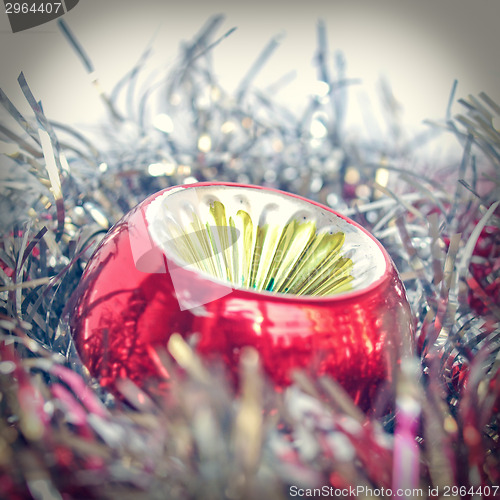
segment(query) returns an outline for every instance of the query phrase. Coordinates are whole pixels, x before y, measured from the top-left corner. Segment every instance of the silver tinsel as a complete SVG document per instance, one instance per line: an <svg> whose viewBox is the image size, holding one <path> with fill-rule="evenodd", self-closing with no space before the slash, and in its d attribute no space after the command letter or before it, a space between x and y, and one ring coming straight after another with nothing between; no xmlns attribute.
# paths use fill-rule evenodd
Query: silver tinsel
<svg viewBox="0 0 500 500"><path fill-rule="evenodd" d="M255 76L278 44L273 38L243 76L235 94L229 94L218 84L211 64L219 43L230 43L230 32L216 36L222 17L212 17L191 42L182 45L177 65L152 70L148 65L149 48L108 96L94 83L110 114L97 134L48 120L21 73L18 83L34 114L24 118L1 90L0 101L7 113L0 130L1 165L0 320L1 335L0 360L0 496L7 498L286 498L299 488L355 488L358 497L381 497L403 477L426 498L434 487L455 497L498 491L500 463L499 436L499 228L500 106L484 93L460 100L464 113L453 118L449 111L422 135L409 137L402 126L391 90L385 85L382 95L390 131L384 139L358 141L346 132L344 122L350 86L360 82L349 76L341 53L330 61L324 24L318 24L317 66L319 85L300 116L277 104L274 96L283 82L264 90L252 86ZM332 380L310 380L298 372L295 384L283 394L274 394L260 372L258 357L250 350L242 361L243 394L233 394L220 367L205 365L182 339L173 337L167 349L188 374L177 379L167 401L155 401L131 383L122 385L123 402L103 392L79 362L64 326L64 308L97 242L116 221L149 194L171 185L214 180L265 185L300 194L340 210L369 229L386 246L402 275L416 320L417 353L401 364L395 416L365 416ZM452 134L464 149L460 164L449 158L426 158L423 152L428 140ZM90 74L93 65L67 25L60 21L61 30ZM175 363L165 351L162 362L175 372ZM410 458L400 464L393 459L399 452ZM140 83L139 75L147 75L147 84Z"/></svg>

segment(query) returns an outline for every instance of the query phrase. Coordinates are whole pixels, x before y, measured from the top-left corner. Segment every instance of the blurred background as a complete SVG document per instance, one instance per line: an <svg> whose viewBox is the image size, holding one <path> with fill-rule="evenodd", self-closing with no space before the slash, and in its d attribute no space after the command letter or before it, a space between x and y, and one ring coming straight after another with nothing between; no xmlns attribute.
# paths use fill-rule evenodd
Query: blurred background
<svg viewBox="0 0 500 500"><path fill-rule="evenodd" d="M107 92L134 64L150 42L153 48L152 64L161 67L174 64L181 41L191 39L213 14L222 13L226 16L220 30L221 36L233 27L238 28L214 49L214 67L221 86L230 92L234 90L268 42L277 36L280 44L253 83L263 89L293 71L295 76L279 93L278 100L292 110L300 110L318 79L316 61L318 19L325 21L331 57L338 49L344 54L348 77L361 79L362 84L355 86L350 116L356 118L356 107L363 108L368 99L376 104L380 79L385 78L390 84L407 123L418 126L424 119L443 119L454 79L458 79L457 98L484 91L496 100L500 100L500 55L499 44L500 2L496 0L455 0L421 1L389 0L348 2L339 0L231 1L83 0L63 17L90 57L103 88ZM27 109L17 83L18 74L23 71L36 98L41 100L48 118L74 124L93 124L105 112L86 72L54 21L13 35L6 15L3 11L0 15L0 86L22 111Z"/></svg>

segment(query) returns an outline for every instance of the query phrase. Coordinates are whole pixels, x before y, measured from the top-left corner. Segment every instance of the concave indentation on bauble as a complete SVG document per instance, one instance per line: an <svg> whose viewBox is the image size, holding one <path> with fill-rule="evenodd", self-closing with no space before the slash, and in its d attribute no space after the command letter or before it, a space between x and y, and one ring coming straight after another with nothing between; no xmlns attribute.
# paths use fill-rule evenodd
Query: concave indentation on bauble
<svg viewBox="0 0 500 500"><path fill-rule="evenodd" d="M374 240L358 227L332 212L306 200L279 191L230 185L202 185L186 188L180 187L169 190L154 200L147 209L148 230L152 239L176 265L204 274L207 278L228 284L234 288L246 289L268 293L290 294L304 296L329 296L365 288L383 275L386 265L382 251Z"/></svg>

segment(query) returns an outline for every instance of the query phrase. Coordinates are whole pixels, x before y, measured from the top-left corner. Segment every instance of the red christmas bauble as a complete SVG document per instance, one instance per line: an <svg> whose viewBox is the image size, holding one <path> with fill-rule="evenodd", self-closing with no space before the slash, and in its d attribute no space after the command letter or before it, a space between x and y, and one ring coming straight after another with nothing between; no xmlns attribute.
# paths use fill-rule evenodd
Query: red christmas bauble
<svg viewBox="0 0 500 500"><path fill-rule="evenodd" d="M328 208L298 196L267 188L226 183L199 183L166 189L147 198L111 229L90 260L74 296L75 300L70 323L77 350L86 366L102 385L114 388L118 378L128 377L142 388L159 374L155 357L156 347L165 346L171 334L177 332L186 337L196 334L196 349L202 356L222 358L232 373L236 374L240 349L250 345L258 350L265 371L279 388L289 385L293 369L304 369L314 377L329 375L339 382L364 410L372 407L382 388L390 388L403 341L411 343L412 321L403 286L388 253L368 232L352 221Z"/></svg>

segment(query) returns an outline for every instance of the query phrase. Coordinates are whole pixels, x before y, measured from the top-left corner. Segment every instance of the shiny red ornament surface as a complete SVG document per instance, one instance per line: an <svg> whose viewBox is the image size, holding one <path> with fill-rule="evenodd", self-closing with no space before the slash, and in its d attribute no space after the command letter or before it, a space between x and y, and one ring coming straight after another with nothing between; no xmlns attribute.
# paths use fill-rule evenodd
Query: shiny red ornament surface
<svg viewBox="0 0 500 500"><path fill-rule="evenodd" d="M471 278L469 282L470 289L469 294L469 302L471 307L480 315L485 315L489 313L489 309L496 307L500 304L500 279L499 275L500 267L500 239L497 228L493 226L486 226L481 233L479 237L473 253L473 260L470 266Z"/></svg>
<svg viewBox="0 0 500 500"><path fill-rule="evenodd" d="M330 209L291 194L254 186L200 183L194 185L171 188L152 195L130 212L110 230L93 255L75 292L70 324L77 349L84 363L102 385L114 389L117 379L127 377L144 388L159 375L156 353L156 347L165 347L171 334L177 332L186 337L196 333L196 350L206 358L221 358L236 377L240 348L252 345L259 351L264 369L278 388L290 384L292 371L298 368L306 370L314 377L329 375L339 382L363 409L370 409L378 398L387 398L393 382L393 369L399 361L403 339L411 344L412 320L404 289L393 263L381 245L361 227ZM384 270L381 276L367 286L335 295L320 297L254 291L250 289L238 288L182 266L155 244L148 229L147 211L150 204L171 189L177 190L175 195L205 186L225 186L229 188L262 191L272 197L276 192L295 201L334 214L372 239L383 256Z"/></svg>

